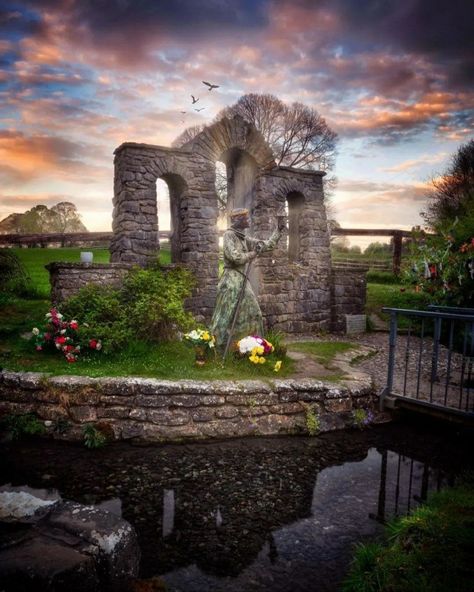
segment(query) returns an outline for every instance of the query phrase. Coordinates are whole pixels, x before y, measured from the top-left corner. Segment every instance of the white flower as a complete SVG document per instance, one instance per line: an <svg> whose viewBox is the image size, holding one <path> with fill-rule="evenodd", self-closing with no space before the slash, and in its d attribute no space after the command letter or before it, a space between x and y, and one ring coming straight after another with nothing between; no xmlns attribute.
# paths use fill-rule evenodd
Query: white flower
<svg viewBox="0 0 474 592"><path fill-rule="evenodd" d="M256 338L251 336L247 336L239 341L238 344L239 350L241 354L249 353L256 347L260 346L261 344L260 340Z"/></svg>
<svg viewBox="0 0 474 592"><path fill-rule="evenodd" d="M40 332L38 328L37 329L36 327L32 329L33 336L34 335L39 335Z"/></svg>
<svg viewBox="0 0 474 592"><path fill-rule="evenodd" d="M50 319L52 317L51 313L46 313L45 318Z"/></svg>
<svg viewBox="0 0 474 592"><path fill-rule="evenodd" d="M60 343L56 343L56 347L58 350L62 348L60 347L62 347Z"/></svg>
<svg viewBox="0 0 474 592"><path fill-rule="evenodd" d="M60 331L60 334L64 335L66 333L66 329L64 329Z"/></svg>
<svg viewBox="0 0 474 592"><path fill-rule="evenodd" d="M57 315L56 315L59 320L60 320L64 317L63 316L62 314L58 312Z"/></svg>
<svg viewBox="0 0 474 592"><path fill-rule="evenodd" d="M98 341L96 346L96 350L100 350L102 347L102 345L100 341Z"/></svg>

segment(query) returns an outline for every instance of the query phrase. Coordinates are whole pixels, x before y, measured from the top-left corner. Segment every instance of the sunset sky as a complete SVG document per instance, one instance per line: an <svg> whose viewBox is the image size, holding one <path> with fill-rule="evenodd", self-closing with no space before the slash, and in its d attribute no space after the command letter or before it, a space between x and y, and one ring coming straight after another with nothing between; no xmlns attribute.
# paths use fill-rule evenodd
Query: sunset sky
<svg viewBox="0 0 474 592"><path fill-rule="evenodd" d="M244 93L272 93L286 102L299 101L317 109L339 136L336 174L339 180L334 199L337 219L343 227L409 227L422 221L418 215L425 202L425 189L429 179L444 169L456 148L473 137L474 78L474 2L470 0L235 0L43 0L19 2L2 0L0 12L0 219L13 212L22 212L39 203L51 205L64 200L75 202L89 230L110 230L112 210L113 150L125 140L166 146L189 125L211 122L220 109L234 103ZM192 108L190 94L197 95L204 110L197 114ZM209 93L201 82L206 79L221 87Z"/></svg>

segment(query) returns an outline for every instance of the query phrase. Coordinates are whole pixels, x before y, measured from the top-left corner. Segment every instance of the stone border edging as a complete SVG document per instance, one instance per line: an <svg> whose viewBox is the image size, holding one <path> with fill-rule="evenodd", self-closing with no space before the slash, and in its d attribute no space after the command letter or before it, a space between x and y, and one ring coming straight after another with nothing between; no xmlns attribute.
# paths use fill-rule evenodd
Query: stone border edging
<svg viewBox="0 0 474 592"><path fill-rule="evenodd" d="M124 377L51 376L45 373L0 371L0 414L33 412L52 425L48 426L49 435L69 440L81 440L83 426L89 422L99 425L114 439L134 439L146 441L173 441L187 439L222 438L255 435L308 434L308 413L313 413L317 418L320 433L353 426L353 410L363 408L376 413L376 396L369 376L351 369L351 379L335 384L312 379L288 379L227 381L165 380L152 378ZM70 423L65 434L56 433L54 427L61 421Z"/></svg>

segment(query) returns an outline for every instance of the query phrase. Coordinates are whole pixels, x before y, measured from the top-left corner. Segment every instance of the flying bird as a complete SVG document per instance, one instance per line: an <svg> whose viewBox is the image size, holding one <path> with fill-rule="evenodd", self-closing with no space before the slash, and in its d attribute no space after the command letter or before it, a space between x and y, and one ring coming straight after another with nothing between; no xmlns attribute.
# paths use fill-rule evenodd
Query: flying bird
<svg viewBox="0 0 474 592"><path fill-rule="evenodd" d="M179 112L182 114L186 114L188 112L184 111Z"/></svg>
<svg viewBox="0 0 474 592"><path fill-rule="evenodd" d="M202 81L202 83L209 87L208 90L210 91L215 88L219 88L219 85L215 85L210 83L206 81Z"/></svg>
<svg viewBox="0 0 474 592"><path fill-rule="evenodd" d="M197 99L192 95L191 94L192 100L192 104L198 103L197 102L201 99L197 98Z"/></svg>
<svg viewBox="0 0 474 592"><path fill-rule="evenodd" d="M197 112L199 112L205 109L205 107L198 109L193 109Z"/></svg>

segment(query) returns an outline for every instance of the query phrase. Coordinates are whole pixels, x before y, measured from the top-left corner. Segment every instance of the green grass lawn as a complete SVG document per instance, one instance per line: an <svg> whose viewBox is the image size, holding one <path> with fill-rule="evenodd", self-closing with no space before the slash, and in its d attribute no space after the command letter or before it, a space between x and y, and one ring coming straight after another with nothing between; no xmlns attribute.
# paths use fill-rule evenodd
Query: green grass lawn
<svg viewBox="0 0 474 592"><path fill-rule="evenodd" d="M225 364L211 352L204 367L197 367L194 362L194 349L182 341L158 344L142 343L138 342L132 343L122 352L107 355L101 352L82 352L76 363L68 363L60 353L36 352L32 343L24 339L19 341L16 339L5 343L0 351L0 366L13 371L25 371L46 372L55 375L86 375L91 377L110 376L139 376L172 379L212 380L217 379L267 379L289 376L292 371L294 362L285 356L280 370L277 374L273 369L278 357L274 355L269 356L265 364L253 365L247 358L235 360L230 354Z"/></svg>
<svg viewBox="0 0 474 592"><path fill-rule="evenodd" d="M291 344L291 350L306 353L314 357L316 361L326 367L330 367L332 361L337 354L345 352L355 348L355 344L348 342L298 342Z"/></svg>
<svg viewBox="0 0 474 592"><path fill-rule="evenodd" d="M418 508L406 517L395 520L387 528L387 538L385 542L360 545L357 549L351 569L342 587L343 592L469 592L473 591L474 571L473 561L474 553L474 488L471 475L471 481L451 489L446 489L432 495L427 504Z"/></svg>
<svg viewBox="0 0 474 592"><path fill-rule="evenodd" d="M366 313L369 315L373 313L378 314L388 319L388 315L381 314L381 308L386 307L412 309L425 309L430 300L427 294L421 292L417 293L412 287L408 287L397 284L389 284L367 283L367 290Z"/></svg>
<svg viewBox="0 0 474 592"><path fill-rule="evenodd" d="M94 263L108 263L110 259L110 254L108 249L83 247L82 248L70 247L62 248L30 248L26 249L20 248L14 248L10 250L19 257L31 279L32 286L38 294L47 298L50 292L49 273L44 266L52 262L80 262L80 255L81 251L88 251L93 252L93 259ZM170 253L168 244L164 244L161 249L160 254L160 261L164 264L170 263Z"/></svg>
<svg viewBox="0 0 474 592"><path fill-rule="evenodd" d="M44 266L51 261L80 262L80 251L91 250L94 254L94 262L105 263L109 261L108 249L66 248L49 249L34 248L30 249L13 249L23 263L31 280L32 293L36 293L36 299L0 298L0 365L13 370L26 370L50 372L54 374L86 374L90 376L109 375L135 375L175 378L228 378L232 377L249 378L278 376L272 370L276 357L265 364L257 367L246 360L229 360L224 367L219 361L210 359L203 369L194 367L194 351L183 342L156 345L133 343L125 351L112 355L81 356L78 362L69 365L59 354L51 355L34 351L32 344L18 337L23 333L29 333L33 326L41 326L46 312L49 308L49 275ZM424 294L415 293L411 288L404 289L400 284L378 283L369 283L367 289L367 314L374 312L380 315L382 306L405 308L424 308L428 302ZM335 354L353 347L350 343L319 342L292 344L290 348L310 354L320 363L327 367ZM278 377L290 375L295 363L286 357ZM165 264L171 262L168 244L161 248L160 260Z"/></svg>

